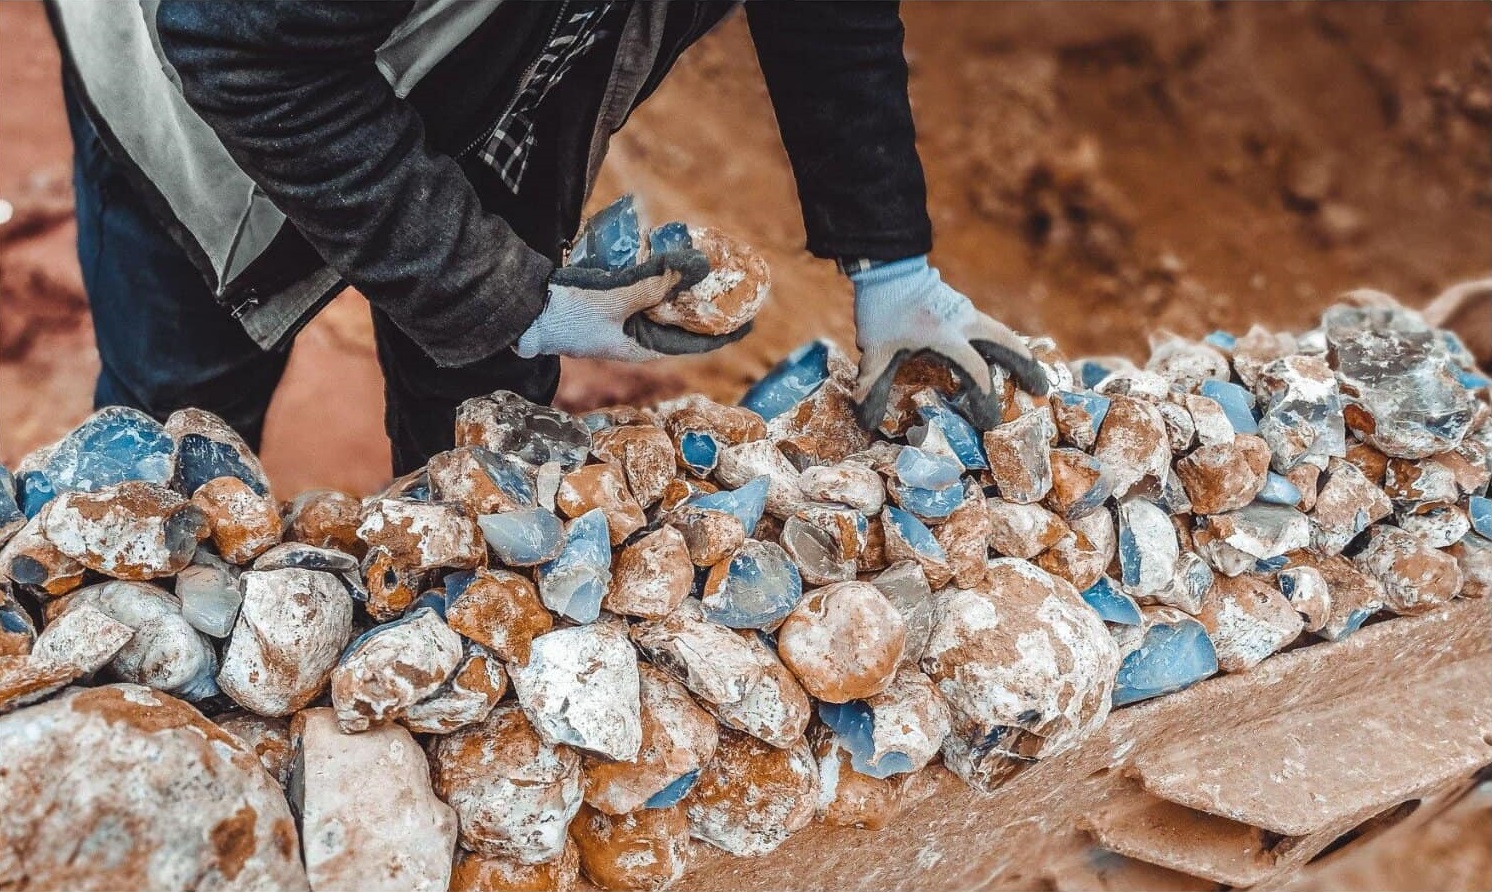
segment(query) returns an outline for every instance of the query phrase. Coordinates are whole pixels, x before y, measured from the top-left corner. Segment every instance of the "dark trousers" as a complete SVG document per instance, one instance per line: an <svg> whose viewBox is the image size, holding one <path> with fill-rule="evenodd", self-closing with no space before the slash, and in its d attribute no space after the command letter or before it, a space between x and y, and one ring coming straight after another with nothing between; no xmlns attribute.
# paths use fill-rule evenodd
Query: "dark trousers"
<svg viewBox="0 0 1492 892"><path fill-rule="evenodd" d="M257 450L269 404L285 368L290 348L263 351L216 301L202 275L143 203L116 163L110 158L64 77L67 112L75 149L74 181L79 255L102 366L95 391L94 406L127 405L163 420L174 410L192 405L222 417ZM372 313L378 359L385 377L385 426L392 445L394 474L404 474L424 464L432 454L452 447L455 408L467 398L506 388L540 404L551 401L558 385L559 361L555 356L524 360L507 350L473 365L455 369L439 368L375 306Z"/></svg>

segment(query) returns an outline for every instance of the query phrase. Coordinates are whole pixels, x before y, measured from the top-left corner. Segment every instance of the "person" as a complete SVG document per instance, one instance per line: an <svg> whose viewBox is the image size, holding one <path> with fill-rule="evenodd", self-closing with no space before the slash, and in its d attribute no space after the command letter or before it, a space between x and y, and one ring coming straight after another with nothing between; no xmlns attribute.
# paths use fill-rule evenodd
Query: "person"
<svg viewBox="0 0 1492 892"><path fill-rule="evenodd" d="M48 13L64 57L64 86L74 144L78 248L101 360L95 403L131 405L158 417L190 404L216 412L257 448L267 408L296 333L342 287L354 285L371 304L396 475L451 447L454 410L466 398L503 388L544 403L556 392L560 356L639 360L715 349L737 336L707 337L652 323L639 312L705 276L709 264L696 251L663 252L637 268L608 273L562 266L611 135L655 89L682 52L731 12L730 2L513 2L455 0L355 3L233 0L87 4L51 1ZM908 94L902 27L896 3L752 3L744 11L798 189L810 253L838 262L853 284L860 375L856 397L862 424L879 422L897 366L924 351L946 358L967 392L966 411L983 428L999 421L990 363L1002 366L1025 388L1045 393L1045 377L1020 338L975 307L927 262L932 232Z"/></svg>

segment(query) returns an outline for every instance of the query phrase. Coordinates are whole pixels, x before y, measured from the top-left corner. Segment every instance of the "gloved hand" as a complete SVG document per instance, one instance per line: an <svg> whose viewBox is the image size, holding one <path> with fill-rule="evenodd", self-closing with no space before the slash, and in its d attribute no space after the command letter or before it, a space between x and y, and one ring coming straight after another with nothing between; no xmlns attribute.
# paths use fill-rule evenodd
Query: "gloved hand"
<svg viewBox="0 0 1492 892"><path fill-rule="evenodd" d="M1001 421L1000 394L994 392L990 364L1004 368L1020 387L1038 396L1048 392L1046 375L1020 338L1008 328L975 308L967 297L945 284L923 256L880 264L849 273L854 286L857 341L862 353L856 390L857 418L864 429L873 430L882 421L896 372L905 360L928 351L946 360L963 385L965 398L954 402L977 428L987 431Z"/></svg>
<svg viewBox="0 0 1492 892"><path fill-rule="evenodd" d="M640 362L672 355L708 352L744 337L750 330L750 324L730 334L715 336L695 334L673 326L660 325L647 319L641 312L700 282L711 270L704 254L691 249L659 253L640 265L616 271L574 267L559 267L550 275L547 306L520 337L515 348L519 356L526 358L547 354Z"/></svg>

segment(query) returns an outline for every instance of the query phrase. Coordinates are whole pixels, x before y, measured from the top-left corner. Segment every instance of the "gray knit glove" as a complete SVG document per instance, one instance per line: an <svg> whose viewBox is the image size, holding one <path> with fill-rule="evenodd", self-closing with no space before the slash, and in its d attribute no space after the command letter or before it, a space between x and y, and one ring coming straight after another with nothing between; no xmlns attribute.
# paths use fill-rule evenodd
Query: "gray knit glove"
<svg viewBox="0 0 1492 892"><path fill-rule="evenodd" d="M561 266L550 275L546 307L520 337L515 348L518 355L527 358L543 354L607 359L637 362L673 355L708 352L740 339L750 331L750 325L729 334L717 336L695 334L676 327L657 324L643 316L643 311L700 282L710 271L708 259L697 250L680 250L657 254L644 263L617 271Z"/></svg>
<svg viewBox="0 0 1492 892"><path fill-rule="evenodd" d="M994 392L990 365L1004 368L1021 388L1039 396L1048 393L1047 377L1022 340L1007 327L976 309L966 296L945 284L923 256L876 265L849 273L855 289L855 317L858 345L862 351L855 397L858 421L867 429L874 429L882 421L896 372L905 360L927 351L944 359L962 383L965 398L955 402L975 426L986 431L1001 421L1000 394Z"/></svg>

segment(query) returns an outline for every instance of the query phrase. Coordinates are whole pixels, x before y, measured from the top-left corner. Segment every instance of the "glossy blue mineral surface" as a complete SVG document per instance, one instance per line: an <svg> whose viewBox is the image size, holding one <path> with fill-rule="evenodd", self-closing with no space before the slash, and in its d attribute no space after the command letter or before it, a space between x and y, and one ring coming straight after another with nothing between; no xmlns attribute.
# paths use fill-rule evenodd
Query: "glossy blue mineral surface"
<svg viewBox="0 0 1492 892"><path fill-rule="evenodd" d="M1242 434L1257 434L1259 429L1257 419L1254 413L1255 401L1253 394L1239 385L1214 379L1208 379L1201 384L1200 394L1219 403L1235 432Z"/></svg>
<svg viewBox="0 0 1492 892"><path fill-rule="evenodd" d="M687 500L688 504L699 508L727 512L737 517L749 537L760 522L763 515L771 479L764 475L754 478L735 490L722 490L693 497Z"/></svg>
<svg viewBox="0 0 1492 892"><path fill-rule="evenodd" d="M647 800L642 808L649 809L655 809L668 808L678 804L693 788L701 772L697 769L684 774Z"/></svg>
<svg viewBox="0 0 1492 892"><path fill-rule="evenodd" d="M103 487L134 480L166 485L171 479L176 445L160 423L136 410L113 405L97 412L59 442L47 461L45 472L55 491L95 491Z"/></svg>
<svg viewBox="0 0 1492 892"><path fill-rule="evenodd" d="M1287 478L1273 471L1268 471L1265 484L1256 497L1258 501L1294 507L1300 503L1302 495L1298 487Z"/></svg>
<svg viewBox="0 0 1492 892"><path fill-rule="evenodd" d="M1472 496L1468 501L1468 513L1472 530L1484 538L1492 539L1492 499L1481 496Z"/></svg>
<svg viewBox="0 0 1492 892"><path fill-rule="evenodd" d="M818 717L834 732L840 743L851 754L851 767L858 773L881 779L913 771L916 767L904 753L894 751L885 753L873 765L870 761L875 751L873 736L874 728L874 714L872 709L862 701L851 701L843 704L820 702L817 708Z"/></svg>
<svg viewBox="0 0 1492 892"><path fill-rule="evenodd" d="M773 629L790 613L802 598L803 586L800 572L783 549L775 543L748 540L729 561L725 573L713 591L708 586L701 603L705 619L731 628L744 629Z"/></svg>
<svg viewBox="0 0 1492 892"><path fill-rule="evenodd" d="M262 497L269 493L268 480L246 462L239 450L247 451L247 446L240 441L228 442L211 439L198 433L187 433L179 439L174 485L184 495L191 496L201 485L219 477L237 477Z"/></svg>
<svg viewBox="0 0 1492 892"><path fill-rule="evenodd" d="M715 468L719 457L720 443L711 433L700 431L686 431L679 437L679 451L682 458L691 471L699 475L705 475Z"/></svg>
<svg viewBox="0 0 1492 892"><path fill-rule="evenodd" d="M925 425L937 429L952 449L964 468L970 470L987 469L989 465L978 431L942 397L938 396L938 405L919 407L918 414Z"/></svg>
<svg viewBox="0 0 1492 892"><path fill-rule="evenodd" d="M1215 649L1203 626L1196 620L1186 617L1174 623L1156 623L1147 629L1140 646L1124 657L1117 675L1113 698L1113 705L1121 706L1181 690L1216 673L1219 668Z"/></svg>
<svg viewBox="0 0 1492 892"><path fill-rule="evenodd" d="M937 560L946 560L946 553L923 522L907 511L889 505L885 508L886 516L893 528L890 532L894 532L912 548L922 556Z"/></svg>
<svg viewBox="0 0 1492 892"><path fill-rule="evenodd" d="M1144 620L1137 604L1132 597L1120 590L1117 584L1109 577L1103 576L1092 586L1082 591L1081 595L1085 602L1097 612L1103 621L1123 625L1141 625Z"/></svg>
<svg viewBox="0 0 1492 892"><path fill-rule="evenodd" d="M747 390L740 402L741 406L752 410L768 421L787 411L812 394L829 378L829 345L824 340L815 340L796 349Z"/></svg>
<svg viewBox="0 0 1492 892"><path fill-rule="evenodd" d="M602 509L594 509L570 521L565 532L563 550L556 558L538 566L538 586L541 599L549 609L579 623L590 623L599 616L601 602L610 584L611 549L607 524Z"/></svg>
<svg viewBox="0 0 1492 892"><path fill-rule="evenodd" d="M480 515L477 521L487 543L500 563L515 567L534 566L556 558L564 547L564 525L555 514L541 507L533 507L498 514Z"/></svg>
<svg viewBox="0 0 1492 892"><path fill-rule="evenodd" d="M687 225L678 221L673 221L662 225L652 230L649 236L649 243L652 254L658 254L678 250L689 249L693 247L692 239L689 233Z"/></svg>
<svg viewBox="0 0 1492 892"><path fill-rule="evenodd" d="M634 197L630 194L625 194L590 218L577 238L568 260L568 266L602 269L615 271L635 265L638 261L641 244L641 233Z"/></svg>

